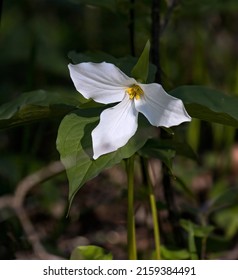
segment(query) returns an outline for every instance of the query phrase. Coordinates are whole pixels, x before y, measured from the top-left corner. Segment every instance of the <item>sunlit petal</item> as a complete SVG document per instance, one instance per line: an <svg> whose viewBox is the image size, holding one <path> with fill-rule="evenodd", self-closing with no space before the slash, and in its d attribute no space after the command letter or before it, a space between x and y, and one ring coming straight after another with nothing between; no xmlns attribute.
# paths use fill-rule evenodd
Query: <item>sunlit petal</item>
<svg viewBox="0 0 238 280"><path fill-rule="evenodd" d="M70 64L68 65L70 73L71 79L72 79L76 89L87 99L91 98L95 101L100 103L107 104L121 101L124 97L125 89L136 82L133 78L130 78L114 65L106 62L100 63L92 63L89 62L85 63L81 63L76 65Z"/></svg>
<svg viewBox="0 0 238 280"><path fill-rule="evenodd" d="M151 124L155 126L160 126L169 127L177 125L184 122L191 121L191 118L186 111L182 101L181 100L167 94L164 90L161 85L153 83L154 84L140 84L140 86L144 92L144 95L139 99L135 101L135 106L138 111L145 115Z"/></svg>
<svg viewBox="0 0 238 280"><path fill-rule="evenodd" d="M117 150L119 148L125 145L128 141L135 133L137 129L138 124L137 123L138 113L136 109L133 101L129 99L128 95L126 95L122 102L111 108L105 110L101 113L100 117L100 121L97 127L92 131L92 135L93 147L94 154L93 158L96 159L100 156Z"/></svg>

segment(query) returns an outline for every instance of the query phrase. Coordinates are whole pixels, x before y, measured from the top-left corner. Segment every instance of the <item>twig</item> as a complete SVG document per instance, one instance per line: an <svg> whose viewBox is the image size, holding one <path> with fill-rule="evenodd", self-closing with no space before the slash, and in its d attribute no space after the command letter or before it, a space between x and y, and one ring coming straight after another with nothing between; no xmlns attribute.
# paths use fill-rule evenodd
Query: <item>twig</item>
<svg viewBox="0 0 238 280"><path fill-rule="evenodd" d="M21 181L19 183L16 188L14 199L15 204L14 207L17 208L22 206L26 195L32 188L58 174L64 171L64 167L60 161L56 161L51 163L47 166L26 177Z"/></svg>
<svg viewBox="0 0 238 280"><path fill-rule="evenodd" d="M19 183L16 187L16 192L12 195L6 195L0 198L0 209L6 208L10 208L14 210L16 215L18 218L23 228L27 238L30 243L32 247L33 251L37 258L42 259L61 259L60 257L50 254L46 251L44 247L41 243L39 236L32 223L24 207L24 201L26 196L30 190L34 187L56 175L57 175L64 171L64 168L60 161L56 161L51 163L47 166L26 177L21 181Z"/></svg>

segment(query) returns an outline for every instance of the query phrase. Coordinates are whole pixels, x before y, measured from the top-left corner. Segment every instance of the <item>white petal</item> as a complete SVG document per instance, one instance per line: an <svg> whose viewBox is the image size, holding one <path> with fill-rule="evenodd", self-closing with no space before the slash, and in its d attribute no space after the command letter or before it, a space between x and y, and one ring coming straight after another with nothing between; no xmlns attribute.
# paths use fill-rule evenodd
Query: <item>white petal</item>
<svg viewBox="0 0 238 280"><path fill-rule="evenodd" d="M118 68L114 65L106 62L100 63L81 63L76 65L70 64L68 66L70 73L71 79L72 79L76 89L87 99L91 98L97 102L107 104L121 101L123 98L125 93L125 89L136 82L133 78L130 78L126 75Z"/></svg>
<svg viewBox="0 0 238 280"><path fill-rule="evenodd" d="M101 113L100 117L100 121L97 127L92 131L92 135L93 147L94 154L93 158L96 159L100 156L117 150L119 148L125 145L128 141L135 133L137 129L138 123L137 125L138 114L133 101L129 99L128 95L125 95L125 98L120 103L113 107L105 110Z"/></svg>
<svg viewBox="0 0 238 280"><path fill-rule="evenodd" d="M167 94L164 90L161 85L153 83L154 84L139 84L142 89L143 89L144 93L139 100L135 100L135 106L138 111L144 114L151 124L155 126L160 126L169 127L177 125L183 122L191 121L191 117L187 113L182 101L172 96Z"/></svg>

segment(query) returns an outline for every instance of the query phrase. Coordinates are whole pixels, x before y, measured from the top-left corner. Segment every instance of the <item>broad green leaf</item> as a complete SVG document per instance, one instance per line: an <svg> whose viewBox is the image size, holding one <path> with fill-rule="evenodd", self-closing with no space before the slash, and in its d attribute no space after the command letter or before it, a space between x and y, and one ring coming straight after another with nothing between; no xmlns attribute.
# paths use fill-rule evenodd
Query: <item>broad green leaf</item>
<svg viewBox="0 0 238 280"><path fill-rule="evenodd" d="M201 86L183 86L175 89L168 93L173 96L179 98L183 101L186 108L191 117L196 118L210 122L212 122L238 127L238 98L226 95L219 91L205 87Z"/></svg>
<svg viewBox="0 0 238 280"><path fill-rule="evenodd" d="M171 250L164 246L161 246L161 254L163 259L170 260L184 260L189 259L190 255L190 253L185 249L180 249L174 250L176 249Z"/></svg>
<svg viewBox="0 0 238 280"><path fill-rule="evenodd" d="M113 258L113 257L111 253L106 253L104 249L100 247L91 245L87 245L89 246L79 246L74 249L70 257L70 260L112 260Z"/></svg>
<svg viewBox="0 0 238 280"><path fill-rule="evenodd" d="M147 41L147 42L143 51L136 64L132 70L131 72L132 76L133 77L137 80L143 83L144 83L147 81L149 70L149 63L150 45L150 41Z"/></svg>
<svg viewBox="0 0 238 280"><path fill-rule="evenodd" d="M20 96L11 102L6 103L0 106L0 128L7 128L15 126L29 123L40 120L56 117L63 116L83 104L82 102L86 102L81 98L81 95L76 93L74 94L67 94L63 93L49 92L41 90L30 92L21 94Z"/></svg>
<svg viewBox="0 0 238 280"><path fill-rule="evenodd" d="M98 175L103 170L121 162L122 159L129 158L139 150L145 143L148 138L152 137L155 131L153 127L147 125L140 125L136 133L129 141L126 145L114 152L102 156L95 160L92 159L92 147L91 132L97 124L99 120L100 108L94 108L96 109L78 110L66 116L61 123L58 131L57 142L57 148L60 154L61 160L66 169L67 175L69 182L69 199L71 204L73 198L76 193L84 183Z"/></svg>

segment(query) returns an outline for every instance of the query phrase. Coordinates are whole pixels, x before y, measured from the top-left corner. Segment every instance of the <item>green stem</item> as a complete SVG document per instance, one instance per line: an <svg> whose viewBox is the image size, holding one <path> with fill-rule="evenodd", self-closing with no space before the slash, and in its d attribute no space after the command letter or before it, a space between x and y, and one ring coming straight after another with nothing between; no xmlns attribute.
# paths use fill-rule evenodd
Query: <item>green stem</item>
<svg viewBox="0 0 238 280"><path fill-rule="evenodd" d="M136 260L137 258L136 242L135 229L134 208L134 156L133 156L127 160L127 168L128 188L128 206L127 227L127 232L128 252L128 256L129 260Z"/></svg>
<svg viewBox="0 0 238 280"><path fill-rule="evenodd" d="M161 259L160 246L160 236L158 218L156 203L156 200L149 174L148 168L148 164L145 159L144 161L146 176L147 183L149 194L150 204L152 216L154 231L155 252L155 258L156 260L160 260Z"/></svg>
<svg viewBox="0 0 238 280"><path fill-rule="evenodd" d="M189 223L188 240L188 246L190 254L191 261L192 260L198 260L199 258L198 259L197 249L196 247L194 233L193 228L191 223Z"/></svg>

